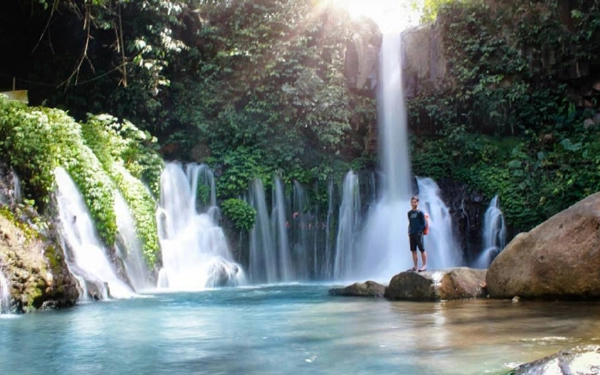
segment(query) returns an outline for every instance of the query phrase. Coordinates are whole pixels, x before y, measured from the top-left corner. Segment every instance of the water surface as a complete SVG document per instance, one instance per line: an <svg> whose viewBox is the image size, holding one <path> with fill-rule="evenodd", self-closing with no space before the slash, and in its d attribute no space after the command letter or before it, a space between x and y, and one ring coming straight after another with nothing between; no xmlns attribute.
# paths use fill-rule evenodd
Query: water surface
<svg viewBox="0 0 600 375"><path fill-rule="evenodd" d="M0 319L0 374L262 374L500 374L519 363L536 359L579 344L600 344L600 303L520 302L485 300L432 303L393 302L382 299L368 299L327 296L327 285L281 285L260 287L223 289L192 293L156 294L142 298L83 304L67 310L40 313Z"/></svg>

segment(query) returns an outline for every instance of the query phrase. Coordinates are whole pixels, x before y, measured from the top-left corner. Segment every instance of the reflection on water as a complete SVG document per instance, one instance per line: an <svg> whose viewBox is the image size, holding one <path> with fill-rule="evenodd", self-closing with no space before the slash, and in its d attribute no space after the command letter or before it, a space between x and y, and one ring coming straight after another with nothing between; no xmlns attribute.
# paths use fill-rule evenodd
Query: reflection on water
<svg viewBox="0 0 600 375"><path fill-rule="evenodd" d="M0 373L52 374L314 374L500 374L516 364L537 359L576 344L600 344L600 303L520 302L483 300L434 303L391 302L384 300L331 297L327 295L327 285L289 285L251 288L224 289L194 293L160 294L147 298L89 304L62 311L21 316L17 319L0 320Z"/></svg>

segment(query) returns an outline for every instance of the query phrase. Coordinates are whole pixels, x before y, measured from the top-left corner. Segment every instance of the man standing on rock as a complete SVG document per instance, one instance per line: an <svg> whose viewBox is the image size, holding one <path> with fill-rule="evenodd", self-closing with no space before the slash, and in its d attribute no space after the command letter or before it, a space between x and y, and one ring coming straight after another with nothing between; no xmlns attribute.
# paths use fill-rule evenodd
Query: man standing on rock
<svg viewBox="0 0 600 375"><path fill-rule="evenodd" d="M422 211L418 210L419 199L416 195L411 198L411 206L412 208L408 213L409 226L408 231L410 243L410 250L412 253L414 267L409 270L413 271L417 271L421 272L426 271L427 255L423 243L423 233L426 227L425 215ZM418 263L417 248L421 251L422 267L418 269Z"/></svg>

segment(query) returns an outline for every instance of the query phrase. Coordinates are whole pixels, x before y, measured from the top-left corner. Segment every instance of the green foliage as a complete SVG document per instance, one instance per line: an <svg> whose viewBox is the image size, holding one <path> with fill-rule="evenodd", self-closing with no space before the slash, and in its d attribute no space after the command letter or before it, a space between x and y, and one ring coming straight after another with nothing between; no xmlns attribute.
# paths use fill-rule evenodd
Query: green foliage
<svg viewBox="0 0 600 375"><path fill-rule="evenodd" d="M161 159L143 150L143 145L138 142L146 136L129 123L117 124L111 116L98 116L81 126L63 111L49 108L32 108L0 98L0 134L3 140L0 144L0 153L21 178L25 197L34 201L39 210L43 210L49 201L49 195L53 188L55 168L62 167L66 169L82 193L100 236L108 244L114 244L117 228L114 207L114 194L117 186L129 203L136 221L138 233L144 242L144 252L152 265L159 250L154 212L155 202L148 190L137 177L144 174L146 165L153 165L157 168L156 161Z"/></svg>
<svg viewBox="0 0 600 375"><path fill-rule="evenodd" d="M567 99L568 70L580 62L600 59L599 44L588 42L599 36L600 5L593 2L576 2L568 28L560 17L559 3L555 0L540 1L498 4L492 9L482 1L453 1L436 8L449 70L448 80L434 89L422 92L408 103L411 126L421 135L413 141L413 167L416 174L463 181L488 199L499 194L508 224L520 230L527 230L598 189L598 160L594 156L598 146L598 131L596 126L588 126L594 115Z"/></svg>
<svg viewBox="0 0 600 375"><path fill-rule="evenodd" d="M255 222L256 210L246 202L239 199L232 198L224 201L221 205L224 215L230 219L238 230L249 232L253 227Z"/></svg>

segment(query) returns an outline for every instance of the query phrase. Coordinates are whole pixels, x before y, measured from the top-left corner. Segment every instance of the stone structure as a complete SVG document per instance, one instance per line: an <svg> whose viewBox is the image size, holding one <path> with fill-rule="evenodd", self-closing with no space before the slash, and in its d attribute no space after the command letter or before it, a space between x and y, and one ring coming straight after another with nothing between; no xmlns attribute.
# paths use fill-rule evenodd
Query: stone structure
<svg viewBox="0 0 600 375"><path fill-rule="evenodd" d="M349 286L342 288L334 288L329 290L329 294L335 296L346 296L369 297L383 297L385 292L385 286L384 286L373 281L367 281L364 283L355 283Z"/></svg>
<svg viewBox="0 0 600 375"><path fill-rule="evenodd" d="M477 270L464 267L455 268L429 272L418 272L407 271L396 275L391 279L390 283L385 292L385 297L392 300L427 301L452 300L461 299L482 298L487 295L485 288L485 280L486 270Z"/></svg>
<svg viewBox="0 0 600 375"><path fill-rule="evenodd" d="M487 286L491 298L512 298L517 295L522 298L559 299L600 299L600 193L596 193L554 216L529 232L520 234L512 240L492 263L487 274Z"/></svg>

